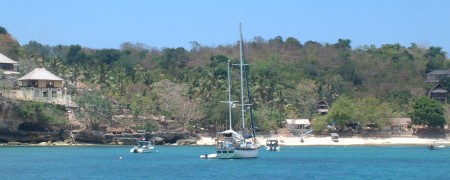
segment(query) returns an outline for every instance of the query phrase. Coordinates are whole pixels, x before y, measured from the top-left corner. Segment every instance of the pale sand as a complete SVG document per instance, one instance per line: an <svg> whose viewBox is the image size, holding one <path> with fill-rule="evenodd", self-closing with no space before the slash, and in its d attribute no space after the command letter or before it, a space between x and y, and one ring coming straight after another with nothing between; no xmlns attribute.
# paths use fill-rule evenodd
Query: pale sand
<svg viewBox="0 0 450 180"><path fill-rule="evenodd" d="M339 137L339 142L333 142L330 137L320 137L308 136L303 138L304 142L302 144L300 137L292 137L274 136L273 139L278 139L281 146L300 146L315 145L338 146L363 145L427 145L433 141L438 141L443 142L446 144L450 144L450 141L445 139L435 139L412 137L404 137L382 138L372 138L350 137ZM215 145L215 140L210 137L202 137L197 143L197 145ZM267 137L257 137L257 138L261 145L265 145Z"/></svg>

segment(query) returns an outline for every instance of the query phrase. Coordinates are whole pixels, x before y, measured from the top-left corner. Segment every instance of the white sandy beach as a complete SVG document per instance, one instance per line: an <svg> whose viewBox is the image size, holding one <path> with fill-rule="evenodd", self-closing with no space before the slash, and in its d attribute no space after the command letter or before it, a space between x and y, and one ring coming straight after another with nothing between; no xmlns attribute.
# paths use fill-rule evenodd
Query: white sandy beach
<svg viewBox="0 0 450 180"><path fill-rule="evenodd" d="M450 141L443 139L438 139L420 138L412 136L410 137L404 137L382 138L372 138L350 137L340 137L338 142L333 142L330 137L319 137L309 136L303 138L304 142L303 143L300 141L300 137L286 137L280 136L272 138L277 139L280 141L279 145L284 146L301 146L316 145L339 146L364 145L422 145L426 146L433 141L440 141L450 144ZM215 145L215 140L210 137L202 137L197 143L197 145ZM257 138L261 145L265 145L266 139L268 138L262 137L257 137Z"/></svg>

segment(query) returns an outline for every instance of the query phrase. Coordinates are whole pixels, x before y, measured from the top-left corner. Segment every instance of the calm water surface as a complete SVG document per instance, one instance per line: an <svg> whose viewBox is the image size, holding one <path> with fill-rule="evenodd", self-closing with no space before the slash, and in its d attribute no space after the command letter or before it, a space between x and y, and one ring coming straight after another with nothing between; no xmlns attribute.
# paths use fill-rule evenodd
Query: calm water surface
<svg viewBox="0 0 450 180"><path fill-rule="evenodd" d="M133 146L90 146L88 147L0 147L0 161L1 179L450 179L450 149L431 151L425 147L415 146L375 146L371 147L365 146L318 146L300 147L282 146L281 152L270 152L260 149L259 157L254 159L229 160L215 159L199 159L200 154L215 152L213 146L156 146L156 152L148 154L131 154L128 150Z"/></svg>

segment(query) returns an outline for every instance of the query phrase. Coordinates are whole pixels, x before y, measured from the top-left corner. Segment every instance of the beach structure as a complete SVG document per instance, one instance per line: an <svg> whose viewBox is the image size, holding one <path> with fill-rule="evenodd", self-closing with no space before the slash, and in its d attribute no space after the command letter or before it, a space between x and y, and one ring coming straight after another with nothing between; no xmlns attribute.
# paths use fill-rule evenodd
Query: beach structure
<svg viewBox="0 0 450 180"><path fill-rule="evenodd" d="M310 130L310 126L311 124L309 120L310 119L286 119L286 125L285 125L288 130L292 133L297 134L302 134Z"/></svg>
<svg viewBox="0 0 450 180"><path fill-rule="evenodd" d="M339 135L336 133L330 133L331 139L333 142L339 142Z"/></svg>
<svg viewBox="0 0 450 180"><path fill-rule="evenodd" d="M445 103L448 101L449 92L448 91L442 84L438 83L431 88L428 93L428 97L430 97L432 99L436 100L440 102Z"/></svg>

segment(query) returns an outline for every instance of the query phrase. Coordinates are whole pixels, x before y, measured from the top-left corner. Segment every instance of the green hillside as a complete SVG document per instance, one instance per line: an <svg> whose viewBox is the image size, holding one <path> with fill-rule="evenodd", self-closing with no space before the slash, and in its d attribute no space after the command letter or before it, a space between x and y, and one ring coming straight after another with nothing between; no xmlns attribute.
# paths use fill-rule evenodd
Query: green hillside
<svg viewBox="0 0 450 180"><path fill-rule="evenodd" d="M239 48L237 44L229 44L212 47L204 46L197 42L191 42L192 48L188 50L181 47L175 48L154 48L146 44L124 42L119 49L93 49L77 45L66 45L50 46L34 41L21 45L6 31L0 35L0 52L19 62L20 71L24 74L36 67L43 67L66 80L66 85L74 100L81 104L98 103L98 107L111 108L91 115L90 127L98 127L91 124L108 124L110 120L109 115L124 113L128 113L137 119L141 116L155 116L173 120L186 130L191 130L196 127L222 129L226 119L226 105L220 102L226 99L227 60L238 61L239 55ZM449 69L450 64L445 52L439 47L422 47L412 44L407 48L398 44L386 44L380 47L369 45L361 47L352 47L350 39L339 39L335 44L323 44L312 41L303 42L293 37L284 38L279 36L267 40L257 36L244 42L245 59L250 65L250 74L251 90L254 100L257 125L264 131L275 129L287 118L306 118L311 119L315 117L315 107L320 100L325 100L331 105L341 97L345 97L355 104L370 104L387 113L382 117L408 117L415 98L425 95L433 84L425 83L426 74L437 69ZM159 127L151 120L144 122L135 121L134 128L153 130ZM80 83L84 84L91 90L84 93L75 92L75 87ZM239 73L237 69L232 69L233 74ZM103 105L110 102L113 106ZM239 96L234 91L232 96ZM240 113L236 109L235 116Z"/></svg>

